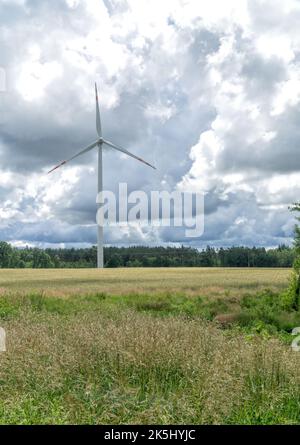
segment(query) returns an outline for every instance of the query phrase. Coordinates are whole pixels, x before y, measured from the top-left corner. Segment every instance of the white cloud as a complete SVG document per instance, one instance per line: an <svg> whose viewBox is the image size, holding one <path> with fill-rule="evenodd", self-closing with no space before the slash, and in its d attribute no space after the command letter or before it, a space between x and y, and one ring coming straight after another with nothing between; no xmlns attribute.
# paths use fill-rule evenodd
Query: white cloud
<svg viewBox="0 0 300 445"><path fill-rule="evenodd" d="M0 66L6 67L9 87L0 104L0 148L1 161L0 184L0 212L2 223L2 237L21 243L50 244L71 243L83 245L95 239L93 228L95 216L95 154L90 154L50 178L43 175L52 164L71 155L95 138L93 82L99 80L103 122L106 135L157 165L158 169L155 174L129 160L125 161L114 153L104 153L106 187L115 189L117 181L128 181L130 188L154 189L162 187L206 191L207 220L205 237L195 243L231 244L244 243L273 245L291 236L292 220L287 211L287 205L299 198L300 132L298 123L300 90L300 71L299 67L300 37L299 27L300 5L296 0L170 0L120 0L10 1L0 0L0 12L3 22L0 32ZM107 234L109 242L183 242L180 231L115 231Z"/></svg>

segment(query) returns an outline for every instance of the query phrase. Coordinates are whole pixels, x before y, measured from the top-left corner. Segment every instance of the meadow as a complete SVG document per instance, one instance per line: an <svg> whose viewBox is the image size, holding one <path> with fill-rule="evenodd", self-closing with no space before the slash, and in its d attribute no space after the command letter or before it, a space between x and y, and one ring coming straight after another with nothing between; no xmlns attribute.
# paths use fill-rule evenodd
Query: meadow
<svg viewBox="0 0 300 445"><path fill-rule="evenodd" d="M300 354L291 349L291 328L300 325L299 313L284 310L278 303L278 295L286 287L291 271L283 269L183 269L34 270L0 270L0 324L7 331L7 352L0 354L0 424L228 424L300 424Z"/></svg>

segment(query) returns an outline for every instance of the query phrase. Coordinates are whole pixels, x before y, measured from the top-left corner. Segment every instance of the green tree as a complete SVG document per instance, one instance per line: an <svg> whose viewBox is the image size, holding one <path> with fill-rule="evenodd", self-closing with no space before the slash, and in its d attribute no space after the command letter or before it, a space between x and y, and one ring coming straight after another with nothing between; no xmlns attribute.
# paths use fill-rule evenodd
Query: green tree
<svg viewBox="0 0 300 445"><path fill-rule="evenodd" d="M35 268L49 268L53 267L53 264L49 255L44 251L40 249L34 249L33 252L33 263L32 267Z"/></svg>
<svg viewBox="0 0 300 445"><path fill-rule="evenodd" d="M108 260L106 267L111 268L117 268L122 266L122 261L119 255L115 254Z"/></svg>
<svg viewBox="0 0 300 445"><path fill-rule="evenodd" d="M283 302L284 306L288 307L291 309L298 311L300 308L300 228L298 224L296 224L295 229L294 247L295 247L296 256L293 267L293 272L291 280L290 285L287 291L283 293L282 298L283 296ZM296 203L289 209L293 212L300 213L300 203ZM300 216L296 216L297 221L300 221Z"/></svg>
<svg viewBox="0 0 300 445"><path fill-rule="evenodd" d="M294 276L292 284L293 285L294 295L294 299L293 303L294 309L299 310L300 302L300 226L296 224L295 229L295 235L294 244L296 252L296 259L294 263ZM291 210L298 213L300 212L300 203L295 203ZM300 221L300 217L298 216L296 217L297 221Z"/></svg>
<svg viewBox="0 0 300 445"><path fill-rule="evenodd" d="M130 261L127 263L127 267L142 267L142 263L137 259Z"/></svg>
<svg viewBox="0 0 300 445"><path fill-rule="evenodd" d="M5 242L0 242L0 267L3 268L9 268L11 265L11 261L13 253L13 249L12 249L11 245Z"/></svg>
<svg viewBox="0 0 300 445"><path fill-rule="evenodd" d="M298 259L300 255L300 226L296 224L295 229L295 236L294 245L296 250L297 256ZM300 203L296 203L291 209L291 211L300 213ZM296 217L297 220L300 221L300 216Z"/></svg>

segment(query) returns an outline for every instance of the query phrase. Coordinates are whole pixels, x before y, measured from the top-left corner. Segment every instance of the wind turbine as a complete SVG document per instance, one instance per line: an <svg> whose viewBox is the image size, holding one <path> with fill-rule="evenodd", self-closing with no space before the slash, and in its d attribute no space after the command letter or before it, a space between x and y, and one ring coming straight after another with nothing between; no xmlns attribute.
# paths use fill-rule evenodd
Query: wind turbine
<svg viewBox="0 0 300 445"><path fill-rule="evenodd" d="M96 106L96 128L98 136L97 140L69 159L62 162L47 173L50 173L62 166L66 164L76 158L86 153L94 148L98 148L98 194L103 191L103 164L102 160L103 150L103 146L105 145L116 150L125 154L137 160L154 169L156 169L155 167L141 158L133 154L120 146L113 143L103 138L102 134L102 130L98 96L97 85L95 82ZM97 238L98 242L97 249L97 268L104 268L103 241L103 227L97 224ZM100 207L100 204L97 206Z"/></svg>

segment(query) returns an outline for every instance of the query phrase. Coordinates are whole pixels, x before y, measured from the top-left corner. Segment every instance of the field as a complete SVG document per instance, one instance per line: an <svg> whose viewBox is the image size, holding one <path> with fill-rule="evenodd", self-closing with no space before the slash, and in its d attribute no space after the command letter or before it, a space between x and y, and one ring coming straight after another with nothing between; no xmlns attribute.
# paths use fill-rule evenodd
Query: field
<svg viewBox="0 0 300 445"><path fill-rule="evenodd" d="M183 424L257 424L300 423L300 354L291 349L291 327L300 326L299 314L283 310L278 304L278 295L287 285L291 271L279 269L181 269L41 270L0 270L0 324L7 331L7 352L0 354L0 424L122 424L126 423Z"/></svg>
<svg viewBox="0 0 300 445"><path fill-rule="evenodd" d="M28 269L10 270L0 269L0 289L3 293L8 290L17 291L43 291L55 295L71 294L93 292L100 292L121 295L127 295L131 293L145 293L182 292L190 295L204 293L208 295L225 294L229 292L235 294L245 293L251 290L258 290L266 288L271 288L275 290L282 290L287 284L290 273L289 269L274 269L202 268L191 268L141 269L129 268L127 269L107 269L100 271L93 269L60 269L34 270Z"/></svg>

